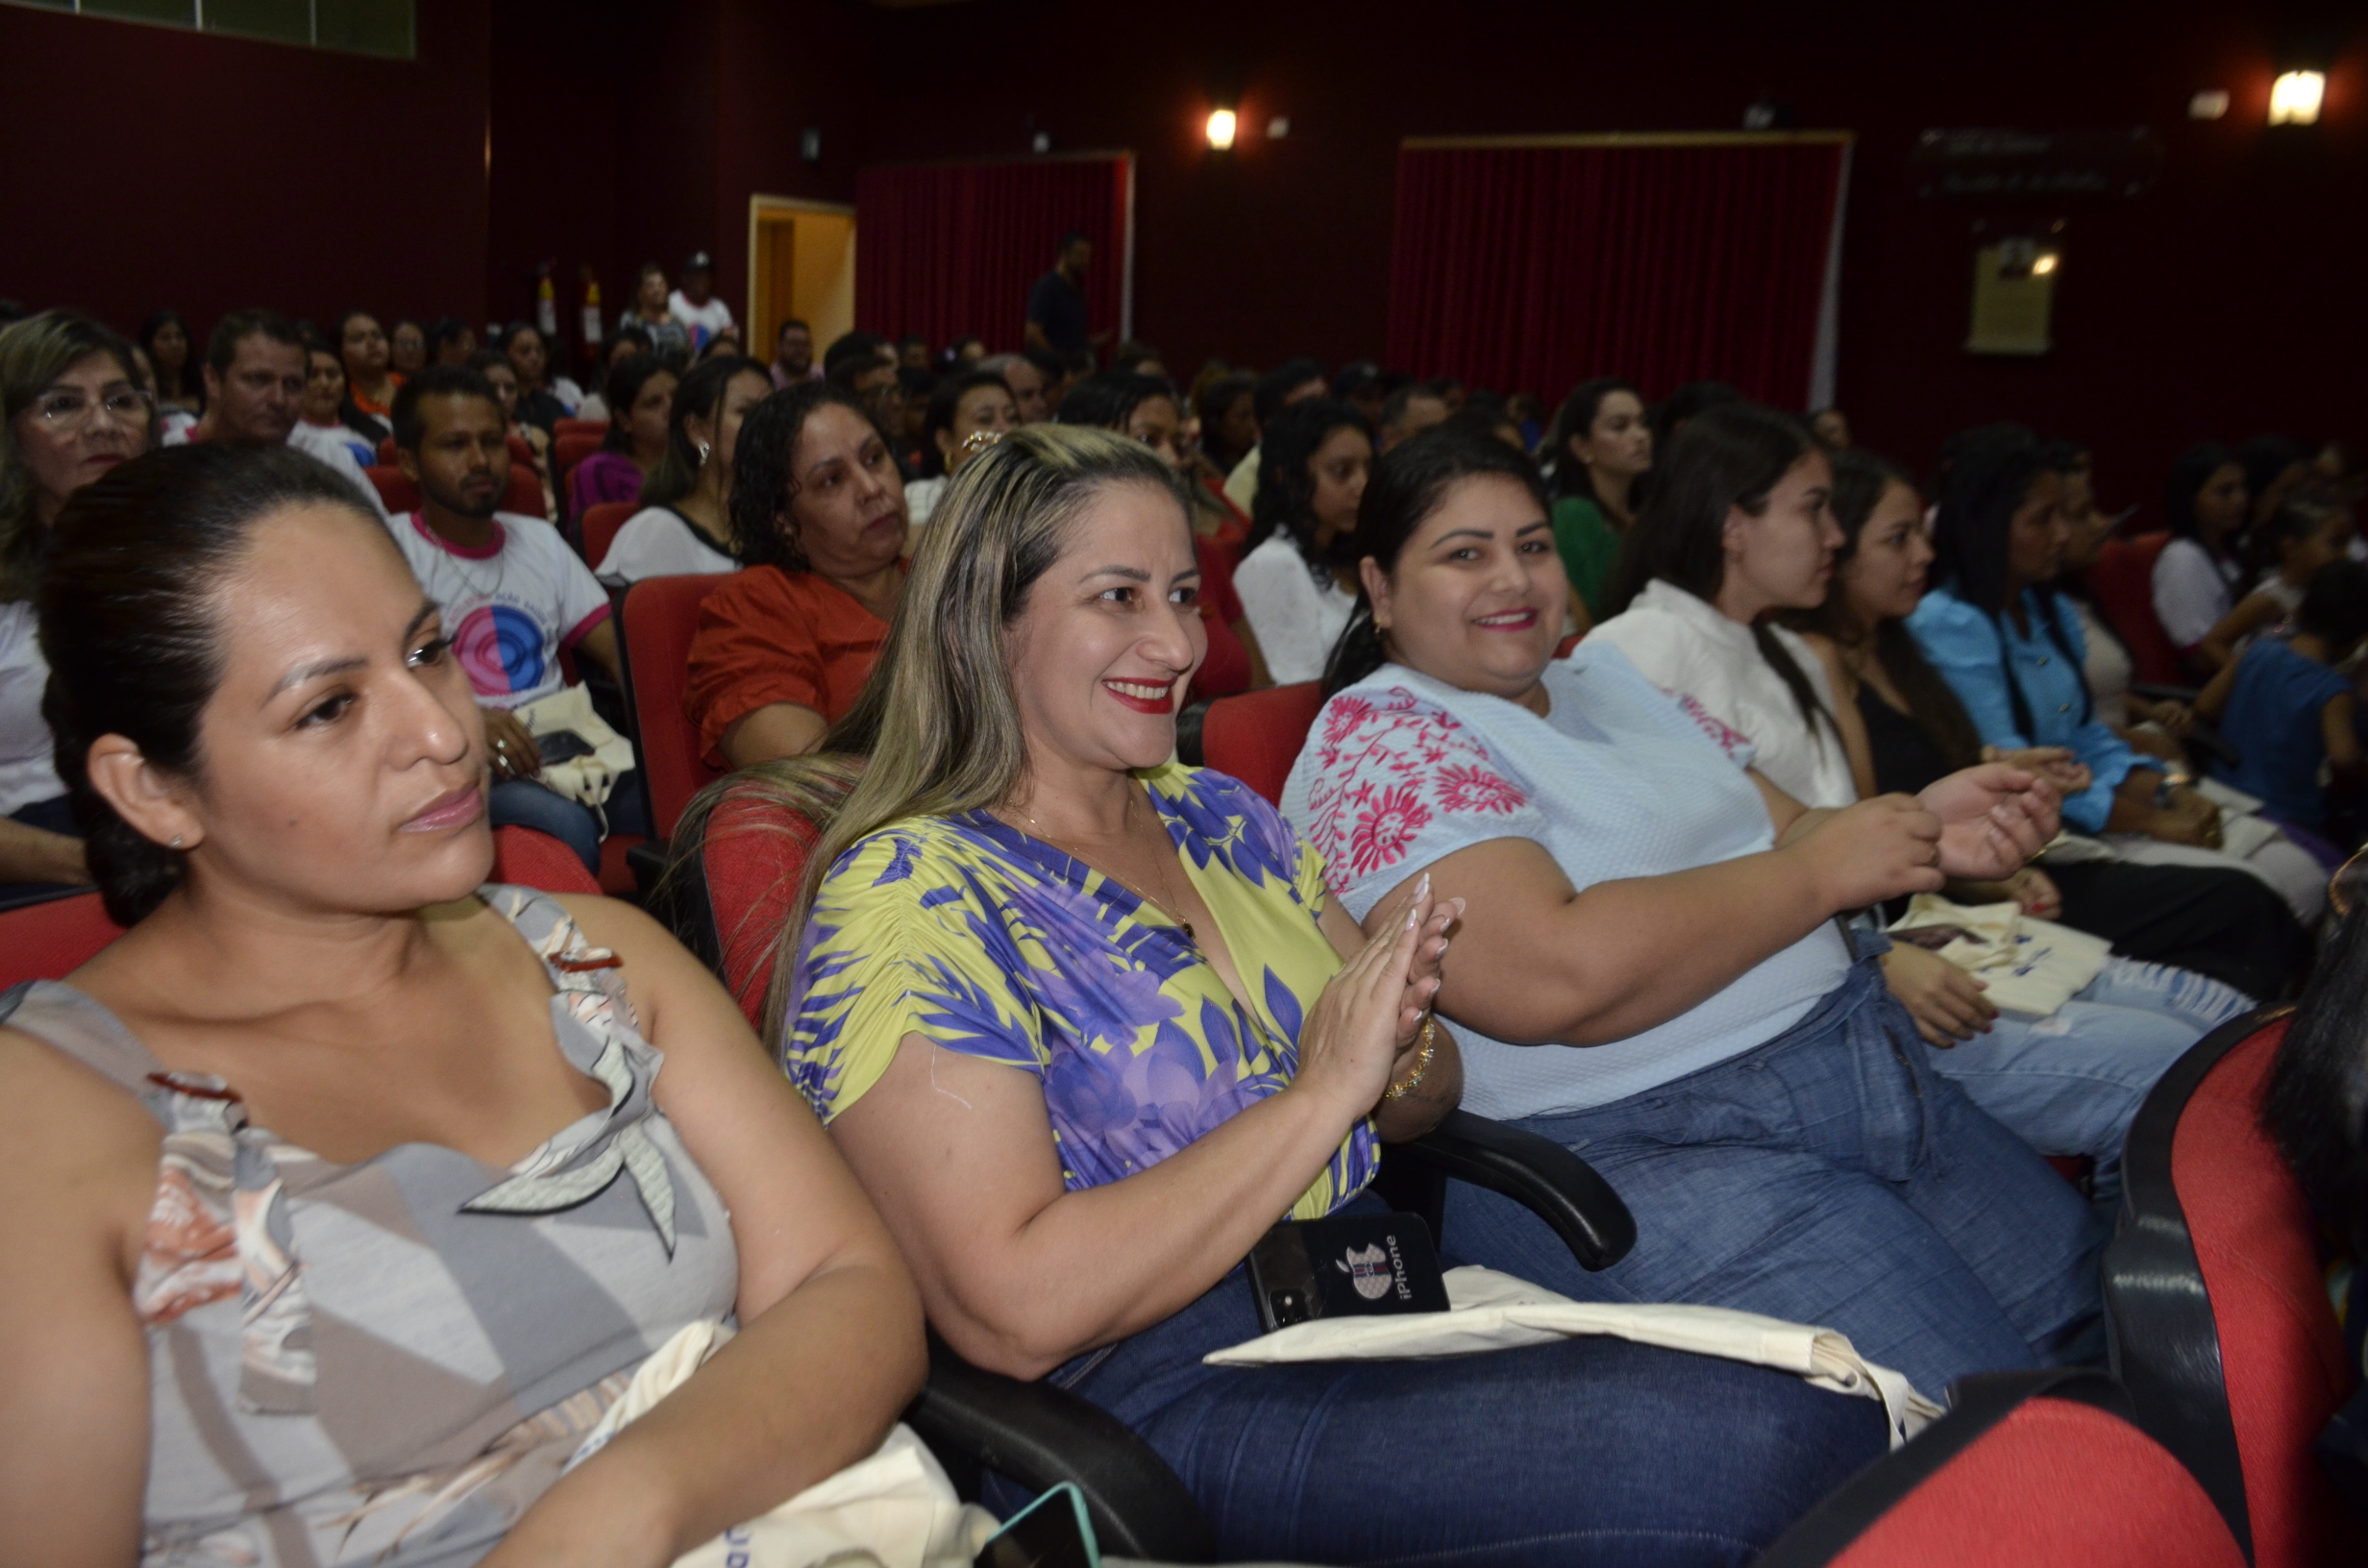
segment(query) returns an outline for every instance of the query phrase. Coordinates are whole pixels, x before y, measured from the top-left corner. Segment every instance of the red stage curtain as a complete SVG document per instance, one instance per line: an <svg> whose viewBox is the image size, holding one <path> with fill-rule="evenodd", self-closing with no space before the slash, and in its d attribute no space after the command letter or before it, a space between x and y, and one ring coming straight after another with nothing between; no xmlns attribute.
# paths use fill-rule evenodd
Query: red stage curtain
<svg viewBox="0 0 2368 1568"><path fill-rule="evenodd" d="M1059 237L1073 229L1092 237L1096 250L1085 284L1093 331L1123 331L1131 241L1132 156L1122 154L1024 161L886 166L858 172L855 317L861 329L891 335L917 333L941 346L968 333L980 336L995 353L1021 349L1029 289L1054 264Z"/></svg>
<svg viewBox="0 0 2368 1568"><path fill-rule="evenodd" d="M1774 135L1575 138L1562 145L1405 145L1398 158L1389 346L1391 362L1425 375L1453 374L1471 384L1556 398L1593 375L1623 375L1657 399L1688 380L1715 378L1780 407L1808 404L1848 145L1844 136L1798 137Z"/></svg>

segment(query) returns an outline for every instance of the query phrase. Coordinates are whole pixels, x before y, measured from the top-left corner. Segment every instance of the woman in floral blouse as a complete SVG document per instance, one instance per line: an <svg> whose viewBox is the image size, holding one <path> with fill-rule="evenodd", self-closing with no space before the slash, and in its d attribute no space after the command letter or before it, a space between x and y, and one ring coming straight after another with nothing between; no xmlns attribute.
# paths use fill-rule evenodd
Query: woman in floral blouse
<svg viewBox="0 0 2368 1568"><path fill-rule="evenodd" d="M2105 1236L2079 1194L1923 1060L1924 1042L1832 917L1961 875L2004 875L2054 833L2054 796L2035 775L1996 764L1947 776L1918 796L1886 796L1838 811L1809 811L1751 770L1752 746L1691 701L1652 687L1618 649L1591 642L1556 661L1566 585L1536 472L1503 445L1443 430L1410 440L1379 464L1358 519L1364 596L1327 673L1332 695L1285 789L1285 813L1332 866L1334 893L1362 919L1422 882L1469 902L1439 1004L1465 1043L1470 1107L1583 1150L1638 1216L1639 1246L1604 1274L1584 1275L1528 1214L1471 1191L1447 1232L1468 1256L1583 1297L1721 1305L1841 1329L1862 1352L1936 1393L1960 1375L2102 1354L2094 1256Z"/></svg>

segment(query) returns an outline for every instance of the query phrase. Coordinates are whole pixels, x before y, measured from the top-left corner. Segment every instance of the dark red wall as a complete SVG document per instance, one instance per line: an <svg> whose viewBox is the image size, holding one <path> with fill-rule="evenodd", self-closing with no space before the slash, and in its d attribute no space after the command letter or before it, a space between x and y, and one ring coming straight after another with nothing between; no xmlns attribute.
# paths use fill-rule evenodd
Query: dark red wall
<svg viewBox="0 0 2368 1568"><path fill-rule="evenodd" d="M508 317L530 309L536 263L555 262L563 324L572 331L580 267L598 271L612 319L634 264L713 250L723 296L742 306L751 193L850 201L861 163L1024 154L1037 127L1064 150L1130 147L1139 155L1136 328L1187 372L1211 354L1262 364L1303 351L1337 361L1382 349L1395 151L1403 135L1728 128L1764 92L1805 125L1859 133L1844 258L1839 394L1867 439L1917 463L1961 425L2013 416L2096 444L2108 502L2155 501L2156 477L2180 443L2275 429L2361 436L2368 327L2359 286L2368 225L2368 53L2352 9L2320 128L2273 136L2261 125L2269 80L2297 20L2269 4L1884 6L1622 8L1217 0L1157 15L1089 0L998 0L894 12L844 0L420 0L420 60L382 61L0 6L0 96L19 133L0 169L0 296L84 306L123 326L167 303L198 320L258 301L323 319L357 302L385 313ZM2130 203L2005 212L1919 199L1906 159L1925 127L2096 128L2148 124L2167 149L2158 188ZM1974 222L2067 220L2053 355L2024 362L1963 354ZM1237 101L1246 134L1231 157L1212 157L1197 137L1208 106ZM2236 95L2225 121L2186 121L2187 95L2216 86ZM823 130L821 162L798 156L803 127ZM1263 138L1272 113L1293 118L1288 141Z"/></svg>
<svg viewBox="0 0 2368 1568"><path fill-rule="evenodd" d="M2095 443L2108 501L2144 500L2158 518L2156 477L2182 442L2273 429L2363 434L2359 380L2368 340L2358 283L2368 229L2368 72L2356 14L2319 129L2271 139L2262 119L2282 29L2271 7L2192 3L2069 7L2014 0L1973 6L1492 7L1214 0L1167 16L1156 37L1101 0L987 0L884 14L878 54L894 85L871 132L879 160L1024 152L1030 114L1065 147L1132 147L1140 156L1135 328L1187 373L1213 353L1266 365L1297 351L1340 360L1382 352L1395 150L1403 135L1729 129L1764 91L1809 126L1859 133L1844 255L1838 394L1867 439L1920 464L1952 429L2009 416ZM1974 219L2016 214L1919 199L1906 161L1926 127L2103 128L2151 125L2167 149L2161 183L2136 201L2021 213L2067 220L2053 355L2023 362L1965 355ZM1213 97L1238 92L1245 138L1229 158L1208 154L1196 131ZM2189 93L2215 86L2235 93L2230 116L2213 124L2184 119ZM1294 121L1286 142L1258 134L1276 112Z"/></svg>
<svg viewBox="0 0 2368 1568"><path fill-rule="evenodd" d="M323 323L355 305L393 314L483 316L487 219L486 163L490 0L418 0L418 60L393 61L0 5L0 96L11 124L0 179L0 294L38 306L78 305L128 331L153 307L179 308L201 333L224 311L259 303Z"/></svg>

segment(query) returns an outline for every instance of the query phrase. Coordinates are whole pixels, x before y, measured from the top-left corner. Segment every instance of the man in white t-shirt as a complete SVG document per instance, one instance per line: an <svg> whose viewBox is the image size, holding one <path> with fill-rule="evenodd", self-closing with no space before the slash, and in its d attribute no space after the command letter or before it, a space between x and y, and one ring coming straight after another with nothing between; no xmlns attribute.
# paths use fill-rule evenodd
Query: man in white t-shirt
<svg viewBox="0 0 2368 1568"><path fill-rule="evenodd" d="M342 474L373 509L386 515L381 497L349 450L295 438L307 380L307 350L294 326L276 312L259 308L234 312L216 325L210 338L203 376L207 393L207 412L194 425L166 429L160 444L169 446L212 439L291 444Z"/></svg>
<svg viewBox="0 0 2368 1568"><path fill-rule="evenodd" d="M618 647L607 594L552 527L541 519L499 512L511 465L506 425L497 395L482 374L463 367L431 366L412 376L399 392L392 410L398 464L421 491L421 510L392 519L389 527L426 593L441 609L444 634L470 679L483 715L496 782L487 801L492 823L530 826L568 843L597 875L602 823L591 810L534 782L542 765L537 741L513 710L558 692L566 682L558 655L564 648L617 678ZM612 819L639 821L637 773L628 773L606 807Z"/></svg>
<svg viewBox="0 0 2368 1568"><path fill-rule="evenodd" d="M711 343L727 334L736 340L739 334L729 306L712 294L713 263L707 252L693 253L683 268L680 286L669 294L668 312L688 331L693 357L703 355Z"/></svg>

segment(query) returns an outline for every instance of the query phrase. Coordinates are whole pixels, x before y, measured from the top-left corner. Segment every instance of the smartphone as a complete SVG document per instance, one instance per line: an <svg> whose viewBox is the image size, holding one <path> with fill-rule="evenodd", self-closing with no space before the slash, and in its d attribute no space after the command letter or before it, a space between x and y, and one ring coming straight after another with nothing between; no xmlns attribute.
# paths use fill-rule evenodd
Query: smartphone
<svg viewBox="0 0 2368 1568"><path fill-rule="evenodd" d="M1073 1482L1060 1482L1030 1503L990 1538L975 1558L974 1568L1098 1568L1101 1561L1082 1494Z"/></svg>
<svg viewBox="0 0 2368 1568"><path fill-rule="evenodd" d="M1249 1281L1263 1326L1270 1333L1296 1323L1330 1316L1379 1315L1449 1310L1441 1267L1426 1224L1417 1215L1397 1213L1342 1214L1276 1225L1252 1250L1247 1258Z"/></svg>
<svg viewBox="0 0 2368 1568"><path fill-rule="evenodd" d="M547 765L562 763L593 753L597 748L575 730L558 730L535 737L541 762Z"/></svg>

